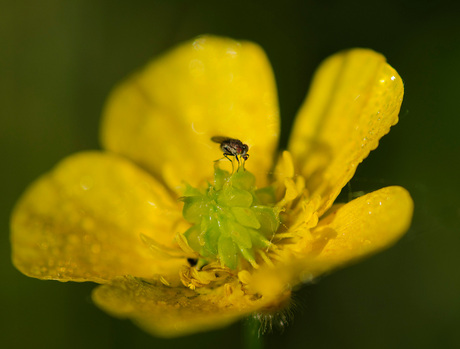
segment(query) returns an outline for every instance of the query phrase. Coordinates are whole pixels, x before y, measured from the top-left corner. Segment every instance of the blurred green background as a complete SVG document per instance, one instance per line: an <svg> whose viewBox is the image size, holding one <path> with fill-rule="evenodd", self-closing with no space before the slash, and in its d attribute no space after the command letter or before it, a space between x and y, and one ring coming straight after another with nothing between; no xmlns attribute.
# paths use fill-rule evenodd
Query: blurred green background
<svg viewBox="0 0 460 349"><path fill-rule="evenodd" d="M359 264L340 270L295 294L296 306L294 318L284 332L267 335L265 340L267 348L332 348L460 348L460 252L459 167L460 163L459 118L460 86L460 12L454 2L428 1L196 1L25 0L0 2L0 145L2 152L1 243L0 344L1 348L133 348L206 347L235 348L242 344L242 322L218 331L171 340L150 337L129 322L113 319L92 305L90 295L93 284L46 282L25 277L12 267L10 260L9 217L13 205L28 184L67 155L83 150L98 148L99 119L105 98L116 83L153 57L178 43L205 32L255 41L265 49L274 69L277 80L283 125L282 140L285 144L293 118L307 91L314 69L325 57L344 48L369 47L383 53L405 80L405 96L399 123L360 167L351 183L352 191L369 191L397 183L409 189L415 201L415 215L411 230L396 246Z"/></svg>

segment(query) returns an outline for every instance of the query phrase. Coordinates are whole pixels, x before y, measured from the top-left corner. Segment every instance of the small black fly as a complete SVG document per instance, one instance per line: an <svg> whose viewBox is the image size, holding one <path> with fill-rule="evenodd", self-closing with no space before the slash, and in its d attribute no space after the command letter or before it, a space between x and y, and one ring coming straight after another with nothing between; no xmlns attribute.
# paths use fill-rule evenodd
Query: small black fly
<svg viewBox="0 0 460 349"><path fill-rule="evenodd" d="M227 137L220 136L216 136L211 138L212 141L220 144L220 147L223 152L224 157L228 159L232 164L232 173L233 171L233 161L228 156L234 156L238 163L238 169L240 165L240 161L239 157L244 160L242 163L244 169L244 163L249 157L248 151L249 149L248 145L240 141L240 140ZM222 160L220 159L215 161Z"/></svg>

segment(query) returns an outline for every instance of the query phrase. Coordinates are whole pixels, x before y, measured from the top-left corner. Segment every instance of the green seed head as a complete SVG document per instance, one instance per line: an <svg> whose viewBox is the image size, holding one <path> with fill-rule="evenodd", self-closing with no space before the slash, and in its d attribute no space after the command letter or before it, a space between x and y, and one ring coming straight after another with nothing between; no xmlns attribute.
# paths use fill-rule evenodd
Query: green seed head
<svg viewBox="0 0 460 349"><path fill-rule="evenodd" d="M188 186L185 191L183 198L184 204L183 215L186 220L193 224L184 234L189 246L208 262L219 260L222 265L234 270L239 268L241 259L247 260L252 266L256 265L256 258L257 250L270 247L270 240L279 227L279 209L275 207L275 195L272 187L256 189L254 175L248 171L241 169L232 174L215 166L214 182L202 190Z"/></svg>

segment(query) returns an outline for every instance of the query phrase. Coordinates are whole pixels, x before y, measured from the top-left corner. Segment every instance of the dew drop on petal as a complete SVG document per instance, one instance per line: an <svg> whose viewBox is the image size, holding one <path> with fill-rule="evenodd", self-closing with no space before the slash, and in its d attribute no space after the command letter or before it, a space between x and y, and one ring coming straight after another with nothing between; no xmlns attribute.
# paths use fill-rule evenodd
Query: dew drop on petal
<svg viewBox="0 0 460 349"><path fill-rule="evenodd" d="M195 122L191 122L191 127L194 133L198 134L199 135L205 134L204 129L205 128L197 127L197 123L194 121Z"/></svg>
<svg viewBox="0 0 460 349"><path fill-rule="evenodd" d="M206 38L202 37L198 38L192 43L192 45L195 50L202 50L204 49L203 45L205 44L206 40Z"/></svg>
<svg viewBox="0 0 460 349"><path fill-rule="evenodd" d="M313 276L310 272L306 271L305 271L300 274L300 279L303 284L312 282L313 278Z"/></svg>
<svg viewBox="0 0 460 349"><path fill-rule="evenodd" d="M151 206L155 208L157 207L156 203L152 201L148 200L147 199L147 203Z"/></svg>
<svg viewBox="0 0 460 349"><path fill-rule="evenodd" d="M93 187L94 181L92 177L90 176L85 176L80 179L80 187L84 190L86 191L89 190Z"/></svg>
<svg viewBox="0 0 460 349"><path fill-rule="evenodd" d="M198 77L202 76L205 70L205 68L204 64L201 60L195 59L194 59L190 61L189 66L189 71L192 77Z"/></svg>
<svg viewBox="0 0 460 349"><path fill-rule="evenodd" d="M227 54L233 57L236 57L238 53L237 52L233 47L228 47L226 51L226 55Z"/></svg>

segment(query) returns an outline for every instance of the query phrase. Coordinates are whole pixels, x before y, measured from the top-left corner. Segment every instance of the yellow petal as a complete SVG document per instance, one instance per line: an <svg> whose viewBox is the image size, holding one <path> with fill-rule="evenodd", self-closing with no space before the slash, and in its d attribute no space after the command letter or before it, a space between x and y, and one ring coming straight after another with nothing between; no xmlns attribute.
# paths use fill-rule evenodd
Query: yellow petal
<svg viewBox="0 0 460 349"><path fill-rule="evenodd" d="M110 284L100 286L93 291L93 299L97 305L112 315L121 318L127 318L132 320L138 325L148 332L160 337L173 337L222 327L267 305L266 299L258 299L245 296L241 290L239 283L236 288L226 287L221 287L213 289L204 289L201 294L184 287L169 287L159 282L150 283L131 277L118 278Z"/></svg>
<svg viewBox="0 0 460 349"><path fill-rule="evenodd" d="M303 247L303 251L299 250L303 257L301 261L297 260L286 268L291 268L291 275L298 276L303 280L313 277L366 256L377 252L392 245L409 229L413 212L413 202L409 194L403 187L394 187L387 187L363 196L344 205L337 205L336 209L323 218L311 233L311 237L307 239Z"/></svg>
<svg viewBox="0 0 460 349"><path fill-rule="evenodd" d="M171 245L176 232L172 225L181 218L180 205L168 195L165 189L148 174L123 158L114 155L96 152L88 152L74 155L64 160L51 172L43 176L30 187L19 201L13 213L11 225L11 236L13 259L15 266L26 275L44 279L103 282L119 275L129 274L138 276L151 277L159 271L167 271L171 268L177 271L179 261L160 260L151 254L149 248L141 240L141 234L156 240L160 244Z"/></svg>
<svg viewBox="0 0 460 349"><path fill-rule="evenodd" d="M245 167L260 178L266 177L272 163L279 132L279 119L275 84L271 68L262 49L251 42L238 42L225 38L205 36L183 44L147 66L122 84L113 92L105 109L101 135L103 145L108 149L131 158L165 181L175 191L184 179L194 187L213 175L212 162L223 157L219 145L209 140L214 136L222 136L240 139L244 143L248 144L250 157Z"/></svg>
<svg viewBox="0 0 460 349"><path fill-rule="evenodd" d="M306 185L312 194L319 194L322 198L318 214L324 213L331 205L344 185L352 178L358 164L368 156L369 152L377 147L379 139L388 132L391 126L397 123L403 95L403 83L397 72L387 64L383 56L373 51L365 49L353 49L332 56L321 65L314 78L308 97L301 108L295 122L289 148L301 173L307 180Z"/></svg>

